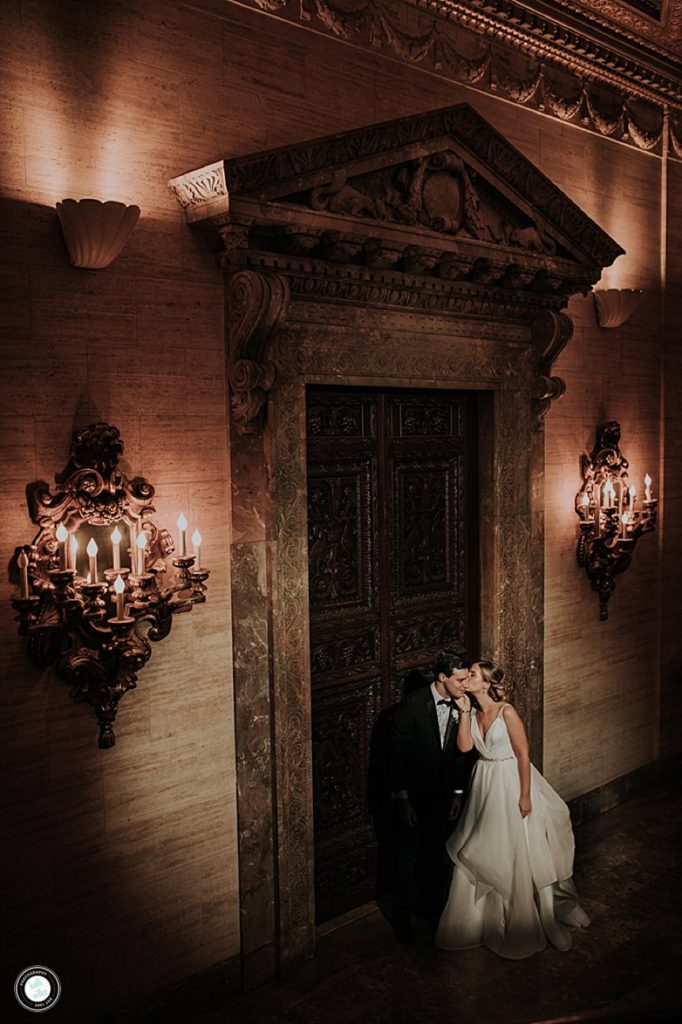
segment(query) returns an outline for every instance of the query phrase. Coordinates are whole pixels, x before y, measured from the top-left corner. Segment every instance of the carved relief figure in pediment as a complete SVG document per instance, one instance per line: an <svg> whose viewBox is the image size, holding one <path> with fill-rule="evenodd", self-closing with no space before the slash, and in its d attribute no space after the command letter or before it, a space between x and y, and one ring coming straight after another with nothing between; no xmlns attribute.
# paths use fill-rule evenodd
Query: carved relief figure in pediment
<svg viewBox="0 0 682 1024"><path fill-rule="evenodd" d="M408 225L418 224L437 232L521 248L530 251L555 255L557 245L538 226L495 191L453 151L443 151L400 164L353 177L344 169L337 169L328 182L313 188L309 193L288 197L293 203L309 202L311 209Z"/></svg>

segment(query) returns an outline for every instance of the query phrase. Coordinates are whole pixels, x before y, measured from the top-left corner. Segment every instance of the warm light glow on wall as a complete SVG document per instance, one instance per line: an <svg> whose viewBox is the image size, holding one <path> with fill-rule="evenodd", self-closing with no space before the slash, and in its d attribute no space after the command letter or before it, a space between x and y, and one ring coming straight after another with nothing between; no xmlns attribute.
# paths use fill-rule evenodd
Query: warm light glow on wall
<svg viewBox="0 0 682 1024"><path fill-rule="evenodd" d="M623 219L621 206L614 207L614 217L610 219L603 217L603 211L599 221L602 227L622 246L626 254L618 258L612 266L604 268L599 282L595 287L602 290L613 289L630 289L642 287L646 275L651 273L650 256L653 252L658 259L658 249L651 237L651 226L647 218L647 208L633 203L628 206L628 217ZM650 240L651 252L643 251L642 239ZM607 207L611 205L607 199L604 203Z"/></svg>
<svg viewBox="0 0 682 1024"><path fill-rule="evenodd" d="M75 195L122 202L128 205L139 200L140 189L134 178L140 144L139 126L132 130L130 110L126 108L125 81L119 63L129 59L102 53L101 47L91 53L85 47L74 60L50 33L54 26L48 19L43 23L37 17L33 22L32 47L41 59L31 65L31 74L27 71L28 57L21 47L10 48L6 54L6 77L19 83L23 111L22 128L27 159L27 185L39 192L47 205L53 205L66 196ZM88 93L83 94L83 83L87 83Z"/></svg>
<svg viewBox="0 0 682 1024"><path fill-rule="evenodd" d="M660 174L659 161L639 155L635 167L630 150L614 141L601 147L586 145L583 154L583 162L579 179L555 177L555 181L625 250L625 254L617 258L612 265L603 269L601 279L594 287L601 289L626 289L647 287L657 269L659 258L659 239L653 227L650 203L636 200L635 196L649 196L656 203L660 186Z"/></svg>

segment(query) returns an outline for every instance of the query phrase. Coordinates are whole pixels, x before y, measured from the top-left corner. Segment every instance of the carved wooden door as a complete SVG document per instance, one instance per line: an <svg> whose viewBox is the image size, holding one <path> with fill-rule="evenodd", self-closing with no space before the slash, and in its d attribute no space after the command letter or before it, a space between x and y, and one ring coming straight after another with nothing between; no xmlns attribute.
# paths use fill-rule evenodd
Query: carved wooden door
<svg viewBox="0 0 682 1024"><path fill-rule="evenodd" d="M442 649L477 649L477 611L475 454L476 424L474 396L460 392L381 391L344 388L313 388L307 395L308 525L312 694L316 917L319 924L373 899L375 880L375 844L367 797L367 777L371 731L381 710L401 698L404 676L416 667L428 674L435 655Z"/></svg>

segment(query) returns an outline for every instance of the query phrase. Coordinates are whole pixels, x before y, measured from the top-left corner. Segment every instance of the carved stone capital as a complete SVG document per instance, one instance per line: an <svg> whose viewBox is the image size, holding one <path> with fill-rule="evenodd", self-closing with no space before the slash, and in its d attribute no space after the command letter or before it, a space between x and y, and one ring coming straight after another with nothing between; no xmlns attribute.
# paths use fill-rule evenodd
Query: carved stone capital
<svg viewBox="0 0 682 1024"><path fill-rule="evenodd" d="M275 377L275 367L265 357L274 330L284 316L288 301L288 287L285 279L275 273L261 273L248 269L241 269L229 278L227 294L228 324L228 377L231 389L231 409L236 430L240 433L253 433L258 429L260 417Z"/></svg>
<svg viewBox="0 0 682 1024"><path fill-rule="evenodd" d="M209 214L215 216L229 210L229 196L225 176L223 160L173 178L169 183L169 187L184 210L189 223L204 219Z"/></svg>
<svg viewBox="0 0 682 1024"><path fill-rule="evenodd" d="M545 310L537 316L532 325L532 338L537 360L536 364L537 374L533 384L532 404L534 429L539 430L552 401L563 396L566 390L566 385L562 378L550 375L553 364L572 336L574 323L566 313Z"/></svg>

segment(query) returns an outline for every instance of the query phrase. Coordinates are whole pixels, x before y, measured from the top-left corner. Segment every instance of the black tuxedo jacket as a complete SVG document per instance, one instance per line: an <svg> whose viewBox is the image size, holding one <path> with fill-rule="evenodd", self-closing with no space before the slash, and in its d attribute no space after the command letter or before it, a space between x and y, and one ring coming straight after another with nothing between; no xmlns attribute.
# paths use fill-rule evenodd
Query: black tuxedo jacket
<svg viewBox="0 0 682 1024"><path fill-rule="evenodd" d="M415 808L429 811L435 814L447 814L455 790L466 791L476 757L475 749L466 753L459 752L456 741L458 710L452 709L443 746L441 746L437 712L430 686L426 686L407 697L395 707L391 719L391 788L393 792L406 791Z"/></svg>

